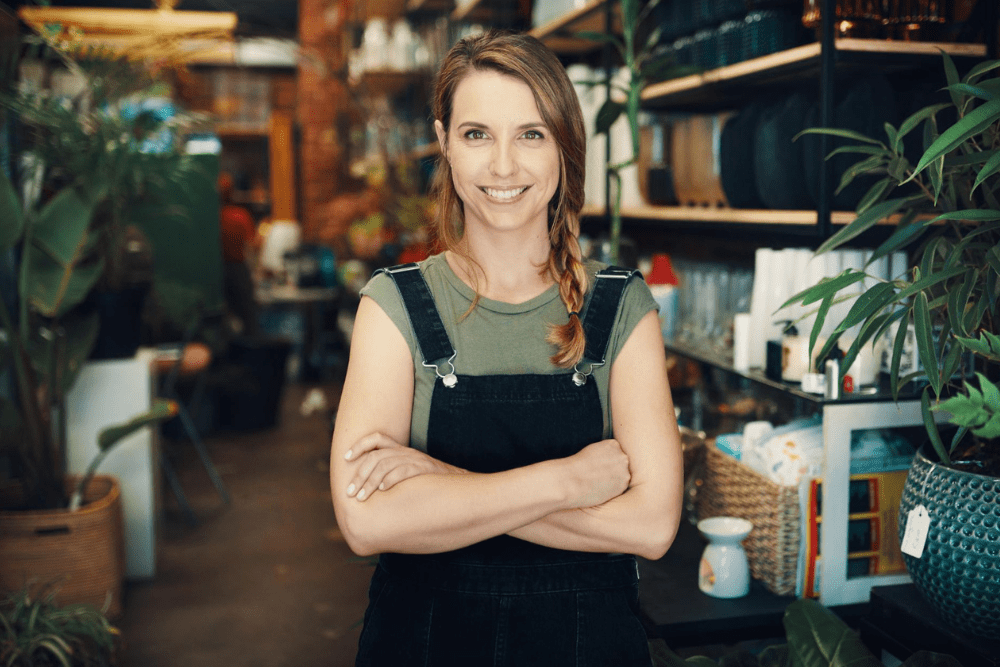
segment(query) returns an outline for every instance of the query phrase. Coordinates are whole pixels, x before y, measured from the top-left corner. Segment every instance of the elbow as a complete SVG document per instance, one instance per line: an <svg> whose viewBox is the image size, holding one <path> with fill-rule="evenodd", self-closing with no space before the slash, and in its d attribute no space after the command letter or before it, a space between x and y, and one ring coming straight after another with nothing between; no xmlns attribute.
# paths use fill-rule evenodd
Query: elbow
<svg viewBox="0 0 1000 667"><path fill-rule="evenodd" d="M664 513L666 514L649 523L648 530L644 531L642 542L634 554L648 560L655 561L663 557L669 549L675 539L679 525L679 515L675 513Z"/></svg>
<svg viewBox="0 0 1000 667"><path fill-rule="evenodd" d="M364 517L337 507L335 513L339 529L346 543L353 553L360 557L367 557L376 555L381 552L370 529L370 522L366 521Z"/></svg>

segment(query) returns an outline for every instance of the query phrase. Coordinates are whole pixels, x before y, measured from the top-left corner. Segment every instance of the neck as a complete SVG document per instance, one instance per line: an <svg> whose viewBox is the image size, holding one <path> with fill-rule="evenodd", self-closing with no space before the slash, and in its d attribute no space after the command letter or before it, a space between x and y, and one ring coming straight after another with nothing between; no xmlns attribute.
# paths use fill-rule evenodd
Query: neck
<svg viewBox="0 0 1000 667"><path fill-rule="evenodd" d="M446 256L451 267L462 280L484 297L508 303L520 303L531 299L545 291L554 282L547 270L550 245L547 234L543 231L528 238L519 234L500 234L482 235L468 230L459 250L472 258L472 262L456 252L448 252Z"/></svg>

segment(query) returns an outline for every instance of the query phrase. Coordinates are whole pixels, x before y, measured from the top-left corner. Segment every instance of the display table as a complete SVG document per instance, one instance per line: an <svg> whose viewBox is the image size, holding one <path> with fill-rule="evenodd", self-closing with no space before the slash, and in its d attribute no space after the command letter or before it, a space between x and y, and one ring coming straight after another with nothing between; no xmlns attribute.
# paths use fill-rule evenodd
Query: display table
<svg viewBox="0 0 1000 667"><path fill-rule="evenodd" d="M656 562L639 558L640 584L640 606L649 636L662 638L673 649L691 645L730 643L746 640L774 638L782 642L785 634L782 620L786 606L795 600L795 596L777 596L768 591L760 581L752 580L749 595L734 599L716 599L701 592L697 584L698 567L702 552L706 543L693 525L685 517L681 523L675 542L665 556ZM831 607L846 622L854 628L867 608L867 603Z"/></svg>
<svg viewBox="0 0 1000 667"><path fill-rule="evenodd" d="M967 635L948 625L937 615L912 584L875 587L871 590L869 611L861 620L859 629L862 640L877 657L882 658L885 653L904 661L914 652L923 650L952 655L965 667L1000 667L1000 641L978 638Z"/></svg>

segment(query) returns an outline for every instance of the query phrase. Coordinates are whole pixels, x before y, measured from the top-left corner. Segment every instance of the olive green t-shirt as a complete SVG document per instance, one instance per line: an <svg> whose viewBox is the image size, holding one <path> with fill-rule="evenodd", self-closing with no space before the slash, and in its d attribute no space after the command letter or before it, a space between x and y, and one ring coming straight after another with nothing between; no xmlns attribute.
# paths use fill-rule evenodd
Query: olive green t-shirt
<svg viewBox="0 0 1000 667"><path fill-rule="evenodd" d="M558 348L545 340L548 323L561 324L567 322L567 311L559 296L557 284L552 286L539 295L523 303L513 304L481 297L475 309L463 318L476 295L454 272L442 253L419 262L420 270L431 292L447 334L457 354L454 361L456 375L530 374L551 374L573 372L554 366L549 360ZM425 452L431 399L436 375L434 368L424 368L417 342L397 288L389 276L377 273L361 291L361 295L371 297L398 327L408 344L414 361L415 377L411 424L410 445ZM621 302L607 350L605 366L595 368L589 381L596 381L604 413L604 437L611 437L611 418L608 391L611 366L634 328L644 315L658 307L643 280L630 280ZM581 317L586 315L596 273L606 265L588 260L585 264L590 281ZM445 361L442 374L451 370ZM585 371L589 364L583 363L580 368Z"/></svg>

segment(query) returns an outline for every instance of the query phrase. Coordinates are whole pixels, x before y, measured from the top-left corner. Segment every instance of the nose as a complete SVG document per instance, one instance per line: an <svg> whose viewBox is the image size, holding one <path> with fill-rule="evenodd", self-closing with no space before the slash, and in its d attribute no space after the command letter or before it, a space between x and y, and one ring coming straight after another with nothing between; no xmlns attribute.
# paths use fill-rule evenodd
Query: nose
<svg viewBox="0 0 1000 667"><path fill-rule="evenodd" d="M517 171L515 148L506 142L496 142L493 147L490 165L490 170L491 174L499 178L503 178L511 176Z"/></svg>

